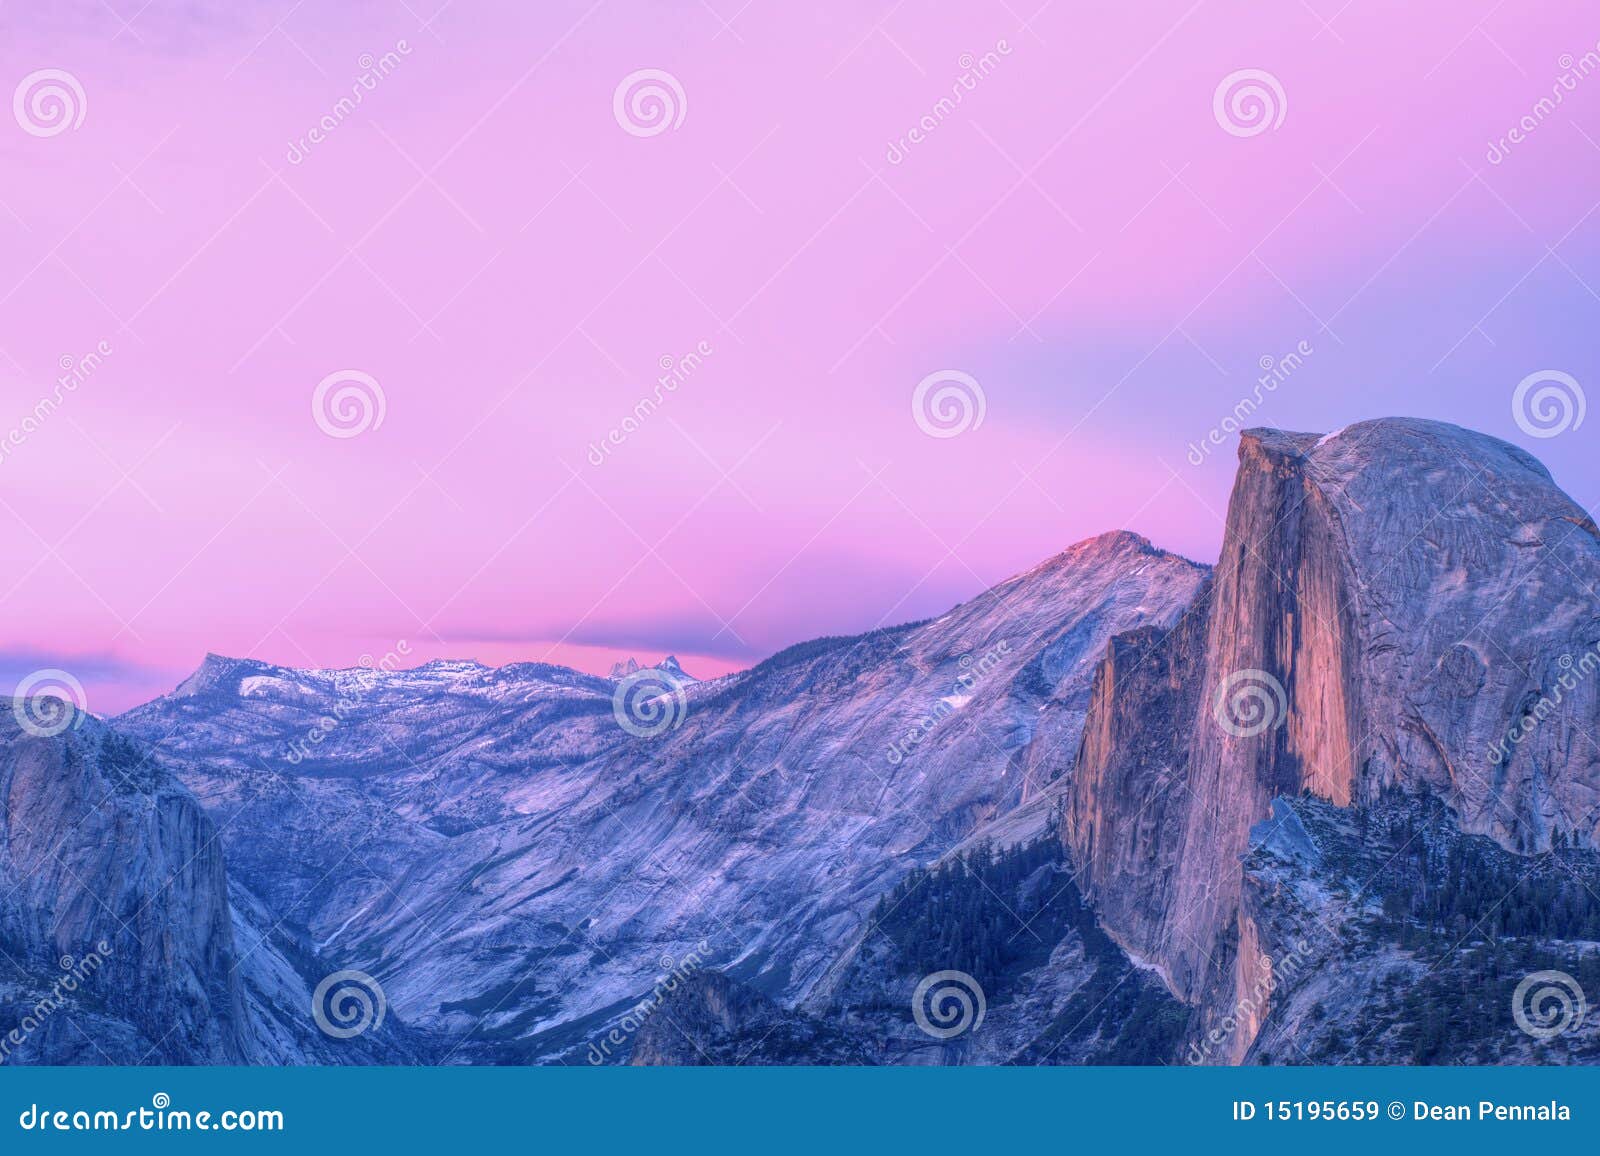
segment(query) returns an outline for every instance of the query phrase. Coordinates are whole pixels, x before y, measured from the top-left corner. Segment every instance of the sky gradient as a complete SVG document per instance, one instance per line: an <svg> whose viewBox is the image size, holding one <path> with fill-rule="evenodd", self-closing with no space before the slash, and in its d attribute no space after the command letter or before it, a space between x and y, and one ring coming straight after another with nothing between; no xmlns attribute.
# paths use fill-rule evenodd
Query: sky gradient
<svg viewBox="0 0 1600 1156"><path fill-rule="evenodd" d="M1512 413L1517 383L1544 370L1600 381L1600 72L1600 23L1584 4L1338 4L982 4L546 3L179 4L96 1L0 12L6 86L44 69L65 70L81 87L82 122L50 135L24 104L0 129L0 388L1 680L56 666L81 679L90 709L109 714L170 688L210 650L295 665L348 666L407 642L415 659L550 660L602 672L618 657L675 654L697 675L736 669L801 639L932 615L1088 535L1126 527L1198 560L1216 556L1237 438L1203 444L1243 398L1261 399L1248 424L1320 431L1391 413L1448 419L1525 445L1586 508L1600 500L1599 417L1551 437L1531 436ZM955 370L982 389L983 421L953 437L930 436L912 414L919 382ZM1222 123L1213 100L1222 79L1245 68L1269 72L1283 92L1274 127ZM676 81L670 123L633 120L618 85L645 68ZM313 403L320 383L343 372L382 407L359 433ZM1262 366L1294 354L1292 372L1259 391Z"/></svg>

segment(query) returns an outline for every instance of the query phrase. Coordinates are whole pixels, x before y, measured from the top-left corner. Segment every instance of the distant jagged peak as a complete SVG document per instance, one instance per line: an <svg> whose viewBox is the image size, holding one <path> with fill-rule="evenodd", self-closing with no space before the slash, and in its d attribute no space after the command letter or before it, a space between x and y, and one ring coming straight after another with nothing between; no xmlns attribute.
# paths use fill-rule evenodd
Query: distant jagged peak
<svg viewBox="0 0 1600 1156"><path fill-rule="evenodd" d="M643 667L632 655L625 661L620 661L613 664L608 677L614 680L624 679L646 669L653 669L665 673L682 682L696 682L700 680L686 672L675 655L668 655L652 667Z"/></svg>
<svg viewBox="0 0 1600 1156"><path fill-rule="evenodd" d="M682 667L676 655L668 655L657 664L655 668L673 675L681 680L690 681L699 681L695 677L687 673Z"/></svg>

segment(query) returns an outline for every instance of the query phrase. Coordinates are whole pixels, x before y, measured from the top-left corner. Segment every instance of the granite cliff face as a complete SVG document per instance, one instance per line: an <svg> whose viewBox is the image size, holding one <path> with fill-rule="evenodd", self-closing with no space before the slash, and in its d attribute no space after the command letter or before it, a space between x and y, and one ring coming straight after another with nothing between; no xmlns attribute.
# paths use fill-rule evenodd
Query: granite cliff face
<svg viewBox="0 0 1600 1156"><path fill-rule="evenodd" d="M231 920L222 855L214 829L192 796L144 759L142 750L95 719L67 708L65 732L44 738L21 730L8 702L0 717L0 796L4 827L0 832L0 939L4 944L14 999L27 992L52 990L63 976L73 976L71 1002L116 1025L79 1041L72 1037L70 1012L15 1006L40 1025L16 1051L21 1056L101 1048L108 1060L239 1064L251 1058L241 986L235 972Z"/></svg>
<svg viewBox="0 0 1600 1156"><path fill-rule="evenodd" d="M24 730L8 699L0 715L0 1054L5 1063L194 1064L404 1062L418 1057L403 1028L393 1028L383 1040L334 1041L319 1031L310 1012L313 985L332 970L227 875L220 833L192 794L166 772L152 749L57 701L61 731L45 734Z"/></svg>
<svg viewBox="0 0 1600 1156"><path fill-rule="evenodd" d="M1513 853L1546 851L1554 839L1594 847L1600 780L1600 679L1600 537L1586 513L1561 492L1538 461L1507 443L1441 423L1393 419L1356 425L1326 436L1257 430L1243 434L1221 556L1213 580L1173 632L1144 632L1114 641L1098 673L1062 835L1111 934L1129 951L1157 966L1179 997L1222 1017L1263 962L1259 934L1241 907L1241 867L1252 826L1269 817L1272 798L1308 792L1341 806L1374 801L1387 788L1436 795L1455 813L1464 832L1488 836ZM1258 1025L1247 1022L1225 1059L1242 1057Z"/></svg>

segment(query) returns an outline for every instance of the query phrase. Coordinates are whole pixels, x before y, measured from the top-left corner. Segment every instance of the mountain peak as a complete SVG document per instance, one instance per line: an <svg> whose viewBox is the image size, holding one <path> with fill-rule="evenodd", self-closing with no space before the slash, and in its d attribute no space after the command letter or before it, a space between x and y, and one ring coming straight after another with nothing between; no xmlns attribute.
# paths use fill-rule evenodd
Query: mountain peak
<svg viewBox="0 0 1600 1156"><path fill-rule="evenodd" d="M209 651L194 672L173 690L174 697L187 697L206 693L220 688L232 677L242 671L256 671L267 669L267 665L258 660L245 658L232 658Z"/></svg>
<svg viewBox="0 0 1600 1156"><path fill-rule="evenodd" d="M1131 570L1149 560L1176 563L1204 572L1208 567L1158 547L1143 535L1124 529L1105 532L1075 543L1059 553L1000 584L995 589L1011 588L1014 584L1032 579L1066 577L1087 571L1102 571L1108 568Z"/></svg>
<svg viewBox="0 0 1600 1156"><path fill-rule="evenodd" d="M700 681L685 671L675 655L668 655L652 667L643 667L632 655L624 662L614 663L609 673L611 679L623 679L645 669L654 669L668 674L681 681Z"/></svg>
<svg viewBox="0 0 1600 1156"><path fill-rule="evenodd" d="M1066 553L1113 553L1125 550L1137 550L1143 552L1150 552L1158 549L1144 535L1123 528L1104 532L1078 542L1069 547Z"/></svg>

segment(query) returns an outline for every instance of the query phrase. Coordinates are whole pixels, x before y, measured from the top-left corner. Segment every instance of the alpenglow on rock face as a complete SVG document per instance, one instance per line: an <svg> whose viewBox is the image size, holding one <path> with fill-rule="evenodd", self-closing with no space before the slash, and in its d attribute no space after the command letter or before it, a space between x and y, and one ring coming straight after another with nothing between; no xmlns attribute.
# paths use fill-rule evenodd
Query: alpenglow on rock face
<svg viewBox="0 0 1600 1156"><path fill-rule="evenodd" d="M1063 835L1109 930L1126 948L1157 965L1180 998L1224 1012L1262 961L1255 926L1240 911L1240 863L1253 824L1269 818L1271 798L1309 791L1340 805L1371 803L1388 787L1437 795L1458 815L1461 827L1523 854L1548 849L1554 838L1594 847L1600 800L1600 681L1592 677L1600 652L1600 537L1586 513L1561 492L1538 461L1507 443L1441 423L1396 419L1358 424L1324 437L1264 430L1246 431L1215 577L1177 630L1117 639L1098 675ZM1255 1033L1248 1023L1233 1045L1240 1055Z"/></svg>
<svg viewBox="0 0 1600 1156"><path fill-rule="evenodd" d="M1293 1057L1302 1035L1330 1059L1446 1059L1515 1035L1510 1021L1453 1042L1370 1029L1366 993L1429 980L1410 945L1435 933L1447 954L1466 925L1493 927L1532 968L1600 955L1600 775L1600 533L1533 458L1505 442L1439 423L1394 418L1319 435L1248 430L1214 571L1121 531L1086 541L933 620L798 644L745 672L696 682L675 662L618 664L608 679L541 663L430 662L414 669L299 670L212 655L172 693L108 723L82 715L65 734L40 739L1 719L0 939L15 974L0 975L0 1009L26 1014L67 953L109 934L117 958L10 1058L22 1062L440 1062L1230 1062ZM983 989L984 1025L956 1039L930 1037L909 1010L919 979L949 971ZM351 970L382 988L383 1026L346 1040L320 1030L309 1010L318 982ZM1459 882L1468 868L1515 881L1525 860L1536 883L1497 905ZM1449 991L1468 990L1480 960L1451 959ZM1564 1047L1566 1057L1600 1056L1599 1042ZM1295 963L1263 992L1261 974Z"/></svg>

